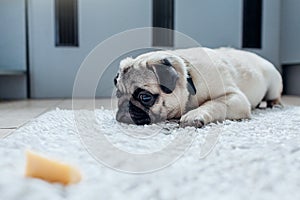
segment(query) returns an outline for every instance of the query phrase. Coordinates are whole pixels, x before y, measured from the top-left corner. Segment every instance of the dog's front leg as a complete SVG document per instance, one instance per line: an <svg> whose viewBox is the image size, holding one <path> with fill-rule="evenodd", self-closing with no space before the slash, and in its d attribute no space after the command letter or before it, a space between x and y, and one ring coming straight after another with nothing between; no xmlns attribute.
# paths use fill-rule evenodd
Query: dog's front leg
<svg viewBox="0 0 300 200"><path fill-rule="evenodd" d="M199 107L195 109L188 112L181 117L180 122L181 127L192 126L199 128L207 124L212 122L223 121L226 119L230 119L234 120L250 118L251 114L251 108L250 104L248 100L244 94L240 92L236 92L232 93L228 93L220 97L206 102Z"/></svg>

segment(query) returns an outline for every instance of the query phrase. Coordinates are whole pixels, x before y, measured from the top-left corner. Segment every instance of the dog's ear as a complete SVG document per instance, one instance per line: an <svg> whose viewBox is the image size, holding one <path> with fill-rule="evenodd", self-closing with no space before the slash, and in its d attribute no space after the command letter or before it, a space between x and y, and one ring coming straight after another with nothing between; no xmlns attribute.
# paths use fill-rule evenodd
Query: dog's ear
<svg viewBox="0 0 300 200"><path fill-rule="evenodd" d="M129 68L132 67L133 63L134 65L134 59L130 57L128 57L124 59L120 62L120 70L125 74L127 71L128 73Z"/></svg>
<svg viewBox="0 0 300 200"><path fill-rule="evenodd" d="M122 60L121 59L120 66L121 71L122 70L127 67L133 64L134 63L134 59L130 57L128 57L126 58Z"/></svg>
<svg viewBox="0 0 300 200"><path fill-rule="evenodd" d="M176 71L168 59L164 59L158 64L154 64L153 67L155 73L159 82L161 88L163 92L168 94L172 93L176 86L176 83L179 77L178 73Z"/></svg>

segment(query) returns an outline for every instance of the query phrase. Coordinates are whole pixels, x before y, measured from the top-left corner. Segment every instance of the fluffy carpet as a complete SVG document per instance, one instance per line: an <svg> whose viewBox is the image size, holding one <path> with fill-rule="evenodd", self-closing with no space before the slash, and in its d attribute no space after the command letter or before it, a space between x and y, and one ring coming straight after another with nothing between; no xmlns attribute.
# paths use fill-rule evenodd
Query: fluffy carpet
<svg viewBox="0 0 300 200"><path fill-rule="evenodd" d="M229 121L218 124L212 124L200 129L187 129L177 128L176 124L172 123L144 126L121 125L114 120L113 111L105 110L96 110L95 114L98 125L97 129L105 132L107 138L118 148L125 148L125 151L135 153L146 153L154 150L158 151L177 136L185 132L186 137L195 137L192 143L186 151L176 147L172 149L173 153L180 150L185 154L171 165L150 173L138 174L125 173L109 168L99 162L85 149L74 122L74 115L72 111L58 109L47 113L32 121L0 141L0 200L51 200L68 199L72 200L115 199L252 199L300 199L300 107L286 107L281 109L254 110L252 119L239 122ZM53 184L37 179L24 178L25 160L25 149L30 149L77 166L83 174L83 178L80 183L68 186ZM205 145L208 141L211 146L217 141L212 151L205 150ZM89 111L78 111L77 114L84 116ZM156 132L159 130L157 134L147 138L147 134ZM124 134L123 129L127 133L132 133L134 137ZM143 133L143 139L139 138L139 133ZM140 165L146 168L151 161L146 165ZM110 154L108 149L105 154ZM99 142L100 148L103 143Z"/></svg>

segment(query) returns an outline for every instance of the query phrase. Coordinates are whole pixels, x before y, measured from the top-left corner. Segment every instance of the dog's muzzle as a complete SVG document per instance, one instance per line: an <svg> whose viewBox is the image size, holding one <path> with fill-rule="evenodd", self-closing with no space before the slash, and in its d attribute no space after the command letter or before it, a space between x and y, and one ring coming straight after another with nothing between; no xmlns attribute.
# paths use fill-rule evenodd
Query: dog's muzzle
<svg viewBox="0 0 300 200"><path fill-rule="evenodd" d="M122 103L119 107L116 117L116 119L117 121L129 124L143 125L152 123L151 122L151 119L148 113L140 108L136 106L130 101L127 100L127 101L122 102Z"/></svg>

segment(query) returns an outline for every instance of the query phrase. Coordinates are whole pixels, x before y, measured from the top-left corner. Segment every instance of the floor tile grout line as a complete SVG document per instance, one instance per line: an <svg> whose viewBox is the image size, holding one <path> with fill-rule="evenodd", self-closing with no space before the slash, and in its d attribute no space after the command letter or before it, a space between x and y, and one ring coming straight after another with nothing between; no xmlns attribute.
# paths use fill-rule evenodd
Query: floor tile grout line
<svg viewBox="0 0 300 200"><path fill-rule="evenodd" d="M13 130L17 128L18 127L11 127L7 128L0 128L0 130Z"/></svg>
<svg viewBox="0 0 300 200"><path fill-rule="evenodd" d="M16 130L24 126L33 120L44 114L49 111L50 111L51 106L52 107L55 107L64 100L62 98L61 100L57 100L59 101L53 105L49 106L42 111L38 114L25 122L19 126L14 130Z"/></svg>
<svg viewBox="0 0 300 200"><path fill-rule="evenodd" d="M49 106L37 116L35 117L42 116L40 115L47 113L45 112L51 111L51 109L52 107L57 108L58 105L62 103L65 99L59 99L61 100L57 100L59 101L53 105Z"/></svg>
<svg viewBox="0 0 300 200"><path fill-rule="evenodd" d="M15 129L9 129L12 131L10 131L2 136L1 138L0 136L0 140L5 138L12 134L17 130Z"/></svg>
<svg viewBox="0 0 300 200"><path fill-rule="evenodd" d="M3 129L10 129L13 131L3 137L1 138L4 138L13 133L17 130L31 122L33 120L37 118L43 114L49 111L51 107L55 107L60 104L60 103L64 101L64 99L60 99L62 100L58 100L57 103L53 104L55 105L47 106L47 108L46 108L38 114L30 119L29 119L23 123L18 126L6 128L0 128Z"/></svg>

